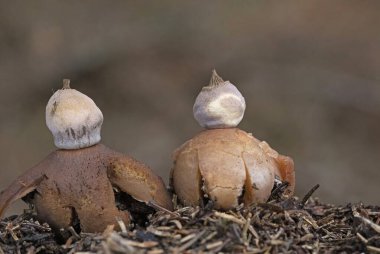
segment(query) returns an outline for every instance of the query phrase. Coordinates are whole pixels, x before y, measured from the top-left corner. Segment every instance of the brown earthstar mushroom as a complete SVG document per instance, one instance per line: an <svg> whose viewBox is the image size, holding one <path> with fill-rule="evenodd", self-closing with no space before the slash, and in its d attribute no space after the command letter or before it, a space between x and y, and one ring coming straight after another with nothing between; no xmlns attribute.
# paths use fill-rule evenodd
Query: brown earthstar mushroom
<svg viewBox="0 0 380 254"><path fill-rule="evenodd" d="M46 108L46 123L53 135L55 144L59 149L51 153L37 165L25 172L0 193L0 218L4 213L5 209L15 200L23 198L35 206L38 218L48 223L57 233L61 228L66 229L72 226L79 228L83 232L102 232L109 224L118 227L117 219L121 219L127 226L131 220L131 215L134 206L141 207L140 202L155 207L162 207L171 211L173 204L161 178L155 175L148 167L128 156L117 152L99 143L101 138L100 133L103 117L102 113L92 99L76 90L69 87L69 80L64 80L63 89L56 91L50 99ZM114 190L124 193L121 200L116 200ZM150 212L149 208L138 212ZM121 210L120 206L125 207L129 210Z"/></svg>
<svg viewBox="0 0 380 254"><path fill-rule="evenodd" d="M214 70L209 86L204 87L196 99L193 109L195 118L201 126L208 129L203 131L185 143L174 152L173 157L174 165L171 172L171 186L181 202L187 205L197 206L201 204L205 198L212 200L216 208L225 209L232 209L242 202L246 205L267 201L276 181L289 182L286 192L290 195L294 193L295 179L294 164L292 158L278 154L264 141L260 141L248 133L235 127L242 120L246 106L244 98L235 86L228 81L223 81Z"/></svg>

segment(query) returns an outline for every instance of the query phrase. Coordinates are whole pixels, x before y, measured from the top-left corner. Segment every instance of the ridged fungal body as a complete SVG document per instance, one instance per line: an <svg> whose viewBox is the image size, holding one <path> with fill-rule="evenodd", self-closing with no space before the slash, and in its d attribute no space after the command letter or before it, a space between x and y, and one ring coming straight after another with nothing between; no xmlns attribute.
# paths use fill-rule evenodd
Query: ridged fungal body
<svg viewBox="0 0 380 254"><path fill-rule="evenodd" d="M287 193L292 194L294 190L295 177L293 160L289 157L280 155L265 142L260 141L248 133L236 127L243 118L245 107L245 100L235 86L228 81L223 81L214 70L209 86L204 87L197 98L194 107L194 115L199 124L208 129L203 131L185 143L174 152L173 157L174 164L171 173L171 184L180 201L187 205L199 205L206 199L212 200L216 208L225 209L232 209L242 202L246 205L261 202L266 202L270 195L276 180L289 182Z"/></svg>
<svg viewBox="0 0 380 254"><path fill-rule="evenodd" d="M12 202L21 198L35 206L38 218L49 223L56 233L71 226L83 232L103 232L107 225L114 225L118 227L117 219L121 219L127 226L135 215L152 212L150 207L162 207L169 210L173 209L171 199L161 178L155 175L148 167L128 156L117 152L99 143L100 139L100 131L103 120L102 113L93 101L85 95L69 87L67 79L63 88L55 93L50 99L46 108L46 122L53 135L55 143L58 149L50 154L38 164L24 173L0 193L0 217Z"/></svg>

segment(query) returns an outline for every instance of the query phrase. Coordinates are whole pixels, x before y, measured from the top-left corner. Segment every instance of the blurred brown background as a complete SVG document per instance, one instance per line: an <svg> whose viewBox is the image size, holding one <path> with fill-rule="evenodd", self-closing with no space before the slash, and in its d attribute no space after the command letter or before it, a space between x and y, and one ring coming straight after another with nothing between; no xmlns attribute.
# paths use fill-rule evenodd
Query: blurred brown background
<svg viewBox="0 0 380 254"><path fill-rule="evenodd" d="M253 133L257 138L265 140L280 152L295 158L297 173L297 194L302 196L316 183L322 184L316 195L325 201L341 203L362 201L379 204L380 106L380 2L374 1L172 1L0 1L0 189L4 188L18 175L39 161L54 149L52 138L45 124L45 105L54 91L60 88L62 78L71 78L72 86L93 98L106 116L102 134L104 143L147 163L167 181L171 164L170 154L178 146L201 130L191 115L193 102L201 87L208 83L212 69L216 68L222 77L233 82L246 98L247 110L240 128ZM21 205L16 205L8 214L19 210Z"/></svg>

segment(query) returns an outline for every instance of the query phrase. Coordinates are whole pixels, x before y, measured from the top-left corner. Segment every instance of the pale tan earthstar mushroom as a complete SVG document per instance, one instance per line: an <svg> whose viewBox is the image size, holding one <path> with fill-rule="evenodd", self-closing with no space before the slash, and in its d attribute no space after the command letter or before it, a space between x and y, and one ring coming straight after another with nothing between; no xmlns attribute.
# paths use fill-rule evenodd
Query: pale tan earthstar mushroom
<svg viewBox="0 0 380 254"><path fill-rule="evenodd" d="M61 229L68 229L71 225L84 232L102 232L109 224L118 227L117 218L121 219L126 225L130 224L132 211L118 209L115 198L114 187L126 194L122 196L125 200L117 200L125 206L133 210L133 206L141 207L140 202L157 207L172 210L172 204L171 199L160 177L156 176L148 167L128 156L117 152L99 143L101 139L100 134L103 117L102 113L92 99L76 90L69 87L69 80L64 80L63 89L56 91L50 99L46 108L46 123L54 137L54 142L58 149L50 154L37 165L25 172L0 193L0 217L12 202L28 195L27 201L34 205L39 219L48 223L57 232Z"/></svg>
<svg viewBox="0 0 380 254"><path fill-rule="evenodd" d="M242 121L246 105L244 98L235 86L228 81L223 81L214 70L209 85L204 87L196 99L193 109L195 118L202 127L206 129L185 143L174 152L173 157L174 165L171 172L171 186L181 202L186 205L199 206L205 197L214 201L215 208L224 209L232 209L242 202L246 205L261 202L266 202L270 195L276 180L289 183L286 193L290 195L294 192L295 182L294 161L289 157L281 155L274 150L264 141L260 141L248 133L235 127Z"/></svg>

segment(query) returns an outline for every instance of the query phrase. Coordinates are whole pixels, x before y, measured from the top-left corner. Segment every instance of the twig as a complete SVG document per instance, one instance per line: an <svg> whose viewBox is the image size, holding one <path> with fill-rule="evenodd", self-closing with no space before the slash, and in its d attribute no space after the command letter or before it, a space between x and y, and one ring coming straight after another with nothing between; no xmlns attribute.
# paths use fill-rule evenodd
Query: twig
<svg viewBox="0 0 380 254"><path fill-rule="evenodd" d="M217 241L206 245L206 249L208 250L216 248L222 245L223 245L223 241Z"/></svg>
<svg viewBox="0 0 380 254"><path fill-rule="evenodd" d="M244 221L237 218L231 215L224 213L215 211L214 214L216 216L227 220L232 221L240 225L245 225L245 222Z"/></svg>
<svg viewBox="0 0 380 254"><path fill-rule="evenodd" d="M248 229L250 225L252 214L249 214L245 224L242 231L242 237L244 242L247 242L247 238L248 240L247 235Z"/></svg>
<svg viewBox="0 0 380 254"><path fill-rule="evenodd" d="M376 224L370 220L361 216L357 210L357 208L353 208L352 210L354 217L359 218L365 223L370 225L370 227L378 233L380 233L380 226Z"/></svg>
<svg viewBox="0 0 380 254"><path fill-rule="evenodd" d="M275 198L276 196L277 195L283 192L289 185L289 183L285 181L281 183L272 191L272 192L269 198L267 199L270 200L271 200Z"/></svg>
<svg viewBox="0 0 380 254"><path fill-rule="evenodd" d="M199 236L197 236L191 240L184 244L178 249L180 253L184 251L188 248L190 247L197 241L205 234L206 230L204 230L197 235Z"/></svg>
<svg viewBox="0 0 380 254"><path fill-rule="evenodd" d="M150 206L157 210L165 212L173 216L174 217L178 218L179 216L178 214L171 211L153 202L149 201L148 204Z"/></svg>
<svg viewBox="0 0 380 254"><path fill-rule="evenodd" d="M318 184L314 186L304 197L301 202L301 208L303 208L304 207L306 203L313 194L320 186L319 184Z"/></svg>
<svg viewBox="0 0 380 254"><path fill-rule="evenodd" d="M126 233L127 231L126 225L125 224L120 217L117 217L116 219L121 230L121 232Z"/></svg>
<svg viewBox="0 0 380 254"><path fill-rule="evenodd" d="M367 249L373 252L380 253L380 248L379 248L372 246L367 246Z"/></svg>
<svg viewBox="0 0 380 254"><path fill-rule="evenodd" d="M369 243L368 242L368 240L363 236L359 233L356 234L359 239L365 244Z"/></svg>
<svg viewBox="0 0 380 254"><path fill-rule="evenodd" d="M80 237L73 227L71 225L68 229L68 230L72 235L73 236L77 239L80 239Z"/></svg>

